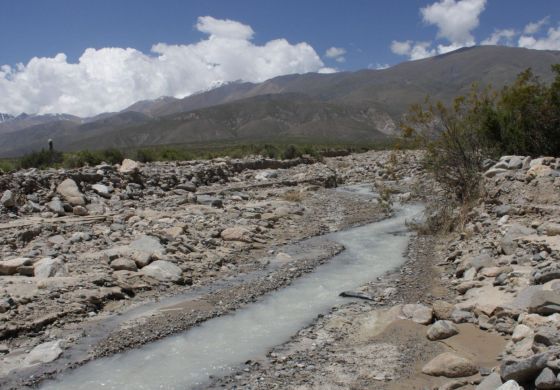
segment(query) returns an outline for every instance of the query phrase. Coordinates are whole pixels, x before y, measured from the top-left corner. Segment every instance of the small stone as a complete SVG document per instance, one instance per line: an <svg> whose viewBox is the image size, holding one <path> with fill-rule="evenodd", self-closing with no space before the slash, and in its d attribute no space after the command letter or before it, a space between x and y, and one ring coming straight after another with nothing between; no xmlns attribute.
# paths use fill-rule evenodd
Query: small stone
<svg viewBox="0 0 560 390"><path fill-rule="evenodd" d="M250 231L242 227L238 226L224 229L220 234L221 238L225 241L239 241L248 243L252 242L252 235Z"/></svg>
<svg viewBox="0 0 560 390"><path fill-rule="evenodd" d="M445 339L453 336L459 333L459 331L455 325L451 321L439 320L432 325L428 328L427 335L428 339L433 341L438 340Z"/></svg>
<svg viewBox="0 0 560 390"><path fill-rule="evenodd" d="M451 315L454 309L454 306L446 301L438 300L439 301L435 301L432 305L433 312L436 319L441 320L449 320L451 319Z"/></svg>
<svg viewBox="0 0 560 390"><path fill-rule="evenodd" d="M78 216L87 216L88 214L88 210L83 206L81 206L77 205L79 206L74 206L72 211L74 212L72 213Z"/></svg>
<svg viewBox="0 0 560 390"><path fill-rule="evenodd" d="M527 337L529 337L533 335L533 330L527 326L522 324L518 324L515 328L512 335L512 340L516 342L517 342Z"/></svg>
<svg viewBox="0 0 560 390"><path fill-rule="evenodd" d="M110 263L110 267L115 270L137 271L137 269L138 269L136 264L133 260L124 258L117 258Z"/></svg>
<svg viewBox="0 0 560 390"><path fill-rule="evenodd" d="M35 277L41 278L60 277L67 276L68 273L66 265L63 261L59 259L55 259L48 257L42 259L38 261L34 264L34 273Z"/></svg>
<svg viewBox="0 0 560 390"><path fill-rule="evenodd" d="M505 383L497 388L495 389L498 390L523 390L523 389L517 382L513 380L510 380Z"/></svg>
<svg viewBox="0 0 560 390"><path fill-rule="evenodd" d="M65 213L64 207L61 201L57 198L53 198L51 201L46 204L47 208L51 211L59 216L64 216L66 212Z"/></svg>
<svg viewBox="0 0 560 390"><path fill-rule="evenodd" d="M178 266L168 261L158 260L142 268L140 272L145 275L149 276L156 279L156 280L163 281L179 282L181 278L182 271Z"/></svg>
<svg viewBox="0 0 560 390"><path fill-rule="evenodd" d="M25 359L23 363L27 366L31 366L37 364L44 363L48 363L53 361L57 359L63 352L60 346L62 340L57 340L55 341L47 342L39 345L32 349Z"/></svg>
<svg viewBox="0 0 560 390"><path fill-rule="evenodd" d="M494 390L503 384L499 374L494 372L487 376L476 388L476 390Z"/></svg>
<svg viewBox="0 0 560 390"><path fill-rule="evenodd" d="M121 164L119 171L121 173L129 174L138 172L140 168L140 164L137 162L133 160L129 159L124 159Z"/></svg>
<svg viewBox="0 0 560 390"><path fill-rule="evenodd" d="M16 201L14 193L10 190L5 190L0 200L0 205L1 203L4 207L9 208L13 207L16 205Z"/></svg>

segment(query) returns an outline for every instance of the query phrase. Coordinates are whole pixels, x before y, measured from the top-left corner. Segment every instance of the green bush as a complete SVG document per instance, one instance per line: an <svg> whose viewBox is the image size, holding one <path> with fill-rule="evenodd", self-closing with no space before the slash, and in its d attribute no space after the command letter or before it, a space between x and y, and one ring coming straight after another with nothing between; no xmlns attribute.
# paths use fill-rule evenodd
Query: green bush
<svg viewBox="0 0 560 390"><path fill-rule="evenodd" d="M60 165L63 161L63 155L61 152L53 150L54 151L48 151L43 149L38 152L33 152L26 155L19 160L19 167L26 169L29 168L45 168Z"/></svg>
<svg viewBox="0 0 560 390"><path fill-rule="evenodd" d="M556 77L552 84L546 85L540 82L529 69L521 73L513 84L498 91L488 89L480 90L475 85L467 96L458 97L450 107L438 102L432 104L428 98L424 103L412 107L403 126L405 137L416 139L418 143L426 148L427 152L425 161L427 168L433 172L436 179L446 193L464 204L476 198L478 194L483 163L486 158L507 154L529 155L533 156L546 155L560 155L560 64L552 67Z"/></svg>

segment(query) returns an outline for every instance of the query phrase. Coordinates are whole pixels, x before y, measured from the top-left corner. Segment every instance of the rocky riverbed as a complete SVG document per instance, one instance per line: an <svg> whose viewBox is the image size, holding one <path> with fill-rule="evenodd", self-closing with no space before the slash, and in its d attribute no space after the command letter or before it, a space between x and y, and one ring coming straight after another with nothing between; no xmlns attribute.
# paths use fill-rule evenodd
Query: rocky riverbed
<svg viewBox="0 0 560 390"><path fill-rule="evenodd" d="M245 389L364 389L556 389L560 388L560 276L559 270L560 216L560 160L553 158L532 159L519 156L505 156L485 173L484 194L479 203L463 217L464 226L457 226L457 232L443 237L419 236L411 243L408 263L400 272L364 286L360 292L373 298L336 307L309 327L300 331L291 341L271 351L266 359L248 362L234 375L216 380L212 388Z"/></svg>
<svg viewBox="0 0 560 390"><path fill-rule="evenodd" d="M278 162L261 158L142 164L132 161L75 170L21 171L0 177L0 319L0 385L10 389L35 384L43 378L96 357L109 355L186 329L205 320L232 311L314 269L344 248L320 239L321 235L383 218L390 209L385 196L402 203L426 194L431 182L421 167L421 152L370 152L315 161L309 158ZM410 242L406 266L349 293L349 303L337 306L260 359L248 361L234 375L216 379L210 388L283 389L497 389L560 389L560 170L560 160L553 158L534 159L506 155L484 174L484 196L467 212L456 211L461 223L447 236L416 234ZM359 195L362 189L375 186L382 199Z"/></svg>
<svg viewBox="0 0 560 390"><path fill-rule="evenodd" d="M255 158L240 160L223 159L208 161L142 164L129 160L115 166L106 165L72 170L25 170L0 177L0 257L0 301L1 383L6 386L18 387L92 358L118 352L187 328L205 319L225 313L257 298L264 293L282 286L326 260L342 248L324 243L314 249L299 243L304 239L383 218L386 208L373 198L334 188L344 184L360 184L371 187L376 180L384 183L402 199L410 199L410 191L421 172L418 153L371 152L316 161L310 158L282 161ZM181 310L155 310L145 305L156 301L169 302L168 306L181 305Z"/></svg>

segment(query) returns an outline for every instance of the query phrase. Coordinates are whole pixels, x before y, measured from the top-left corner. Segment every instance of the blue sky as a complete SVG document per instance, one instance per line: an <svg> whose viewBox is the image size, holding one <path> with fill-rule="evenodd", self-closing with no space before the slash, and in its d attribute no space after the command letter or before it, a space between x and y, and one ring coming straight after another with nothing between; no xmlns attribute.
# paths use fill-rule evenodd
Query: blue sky
<svg viewBox="0 0 560 390"><path fill-rule="evenodd" d="M483 42L560 50L560 1L554 0L346 0L297 1L287 0L216 0L194 1L164 0L155 1L109 0L84 1L76 0L0 0L0 66L5 65L0 72L0 106L0 112L34 111L44 113L64 110L83 115L119 109L140 98L154 98L160 93L181 97L219 83L240 79L254 81L284 73L303 73L307 71L339 71L391 65L410 59L416 59ZM251 45L244 53L245 44L238 46L237 56L216 54L225 47L210 37L225 38L214 30L220 29L219 20L239 23L228 25L226 32L250 26L238 37ZM212 46L205 65L216 68L210 73L177 74L177 69L190 66L195 70L198 65L180 61L190 56L205 56L202 46ZM162 72L156 65L144 66L149 59L157 56L174 58L175 68L168 66ZM100 88L99 93L80 96L79 82ZM144 80L146 72L161 73L161 79L156 86ZM240 61L261 56L262 62L275 65L263 70L257 64ZM122 85L110 84L125 72L137 74ZM199 45L183 53L174 50L172 45ZM81 68L69 66L78 63L87 48L97 49L85 57ZM116 104L102 102L103 97L115 90ZM192 77L195 81L179 88L175 81ZM150 51L156 43L164 43L163 54ZM133 48L136 52L108 51L103 48ZM285 38L285 44L267 47L267 42ZM89 109L79 102L85 98L91 101ZM499 40L490 41L489 37L498 30ZM254 76L244 73L241 68L253 69ZM43 58L30 66L29 61L34 57ZM527 24L544 21L525 31ZM198 17L212 16L202 23ZM303 41L305 47L295 46ZM65 57L54 57L63 52ZM135 90L126 94L126 88Z"/></svg>

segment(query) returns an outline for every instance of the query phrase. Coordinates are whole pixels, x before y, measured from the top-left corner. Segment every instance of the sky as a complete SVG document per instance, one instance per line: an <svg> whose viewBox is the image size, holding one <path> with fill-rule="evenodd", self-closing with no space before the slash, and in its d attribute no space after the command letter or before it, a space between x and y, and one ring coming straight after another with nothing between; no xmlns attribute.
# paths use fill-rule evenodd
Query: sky
<svg viewBox="0 0 560 390"><path fill-rule="evenodd" d="M30 114L65 113L83 116L122 110L137 101L165 96L183 97L226 83L240 80L258 82L284 74L314 72L324 73L365 69L382 69L404 61L421 59L467 46L493 44L548 50L560 50L560 0L236 0L95 0L0 0L0 112L16 115L25 112Z"/></svg>

